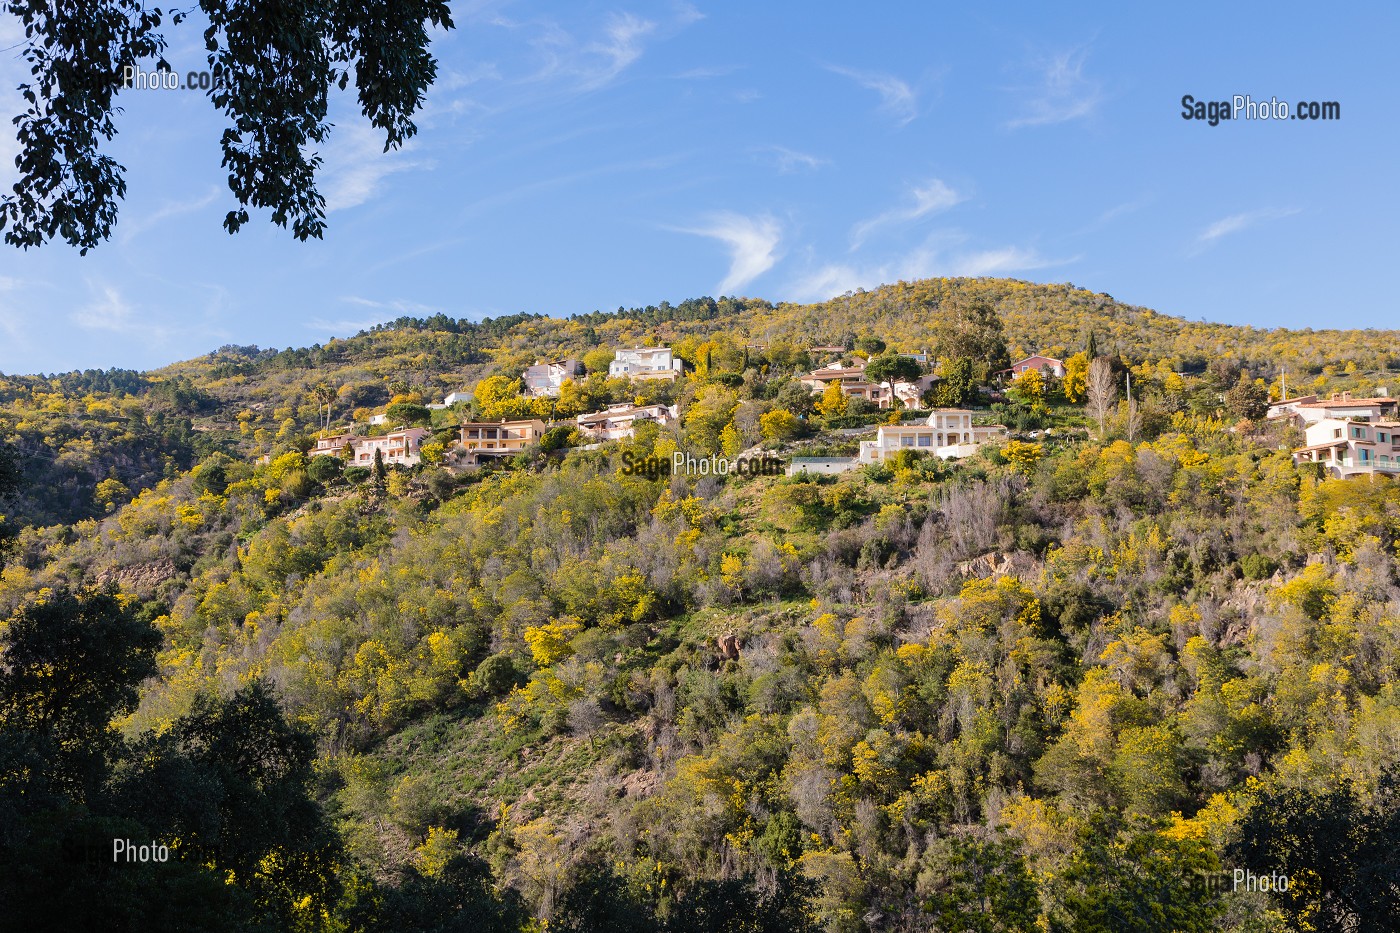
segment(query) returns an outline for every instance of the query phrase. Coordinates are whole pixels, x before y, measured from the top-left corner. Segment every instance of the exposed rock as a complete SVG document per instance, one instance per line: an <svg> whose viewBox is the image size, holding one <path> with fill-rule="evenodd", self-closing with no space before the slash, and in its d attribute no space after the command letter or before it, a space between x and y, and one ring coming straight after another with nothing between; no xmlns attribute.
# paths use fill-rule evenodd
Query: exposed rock
<svg viewBox="0 0 1400 933"><path fill-rule="evenodd" d="M169 558L161 558L151 562L124 567L108 567L96 573L96 581L101 585L115 583L121 591L141 596L152 596L161 584L178 576L178 570Z"/></svg>
<svg viewBox="0 0 1400 933"><path fill-rule="evenodd" d="M740 656L741 642L737 635L730 633L726 633L717 639L720 661L737 660Z"/></svg>
<svg viewBox="0 0 1400 933"><path fill-rule="evenodd" d="M628 798L637 798L650 796L658 789L661 783L660 775L653 771L645 770L638 770L623 777L620 783L623 795Z"/></svg>

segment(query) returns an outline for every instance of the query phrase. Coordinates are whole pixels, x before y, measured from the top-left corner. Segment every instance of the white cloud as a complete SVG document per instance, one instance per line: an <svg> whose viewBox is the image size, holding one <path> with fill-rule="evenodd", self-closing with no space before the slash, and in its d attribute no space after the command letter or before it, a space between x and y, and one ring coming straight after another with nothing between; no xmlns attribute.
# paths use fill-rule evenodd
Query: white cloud
<svg viewBox="0 0 1400 933"><path fill-rule="evenodd" d="M127 243L141 233L158 225L167 219L198 211L211 204L220 196L220 190L214 186L203 196L184 201L168 201L155 211L144 217L133 218L119 224L120 242Z"/></svg>
<svg viewBox="0 0 1400 933"><path fill-rule="evenodd" d="M574 91L583 92L596 90L611 83L644 54L647 40L658 31L658 23L627 13L608 15L598 39L584 42L556 22L548 21L534 24L541 34L532 40L532 45L544 59L544 63L532 80L548 81L560 78L567 79Z"/></svg>
<svg viewBox="0 0 1400 933"><path fill-rule="evenodd" d="M656 30L656 22L641 19L629 13L611 15L605 28L605 40L588 45L587 50L603 58L603 67L595 72L590 80L594 87L609 82L639 58L644 50L643 40Z"/></svg>
<svg viewBox="0 0 1400 933"><path fill-rule="evenodd" d="M827 164L828 160L779 145L774 145L761 148L756 151L769 157L774 161L780 173L787 174L799 169L816 170Z"/></svg>
<svg viewBox="0 0 1400 933"><path fill-rule="evenodd" d="M325 333L329 335L342 335L349 336L387 322L387 318L359 320L338 319L334 320L318 317L304 323L307 329Z"/></svg>
<svg viewBox="0 0 1400 933"><path fill-rule="evenodd" d="M776 250L781 238L781 228L778 222L769 215L747 216L731 212L723 212L709 216L701 226L677 229L681 232L720 240L729 249L731 262L727 276L716 286L718 293L731 295L773 267L777 260Z"/></svg>
<svg viewBox="0 0 1400 933"><path fill-rule="evenodd" d="M872 232L886 225L909 223L932 213L947 210L964 199L940 179L931 179L924 184L911 189L908 203L859 222L853 226L851 233L852 250L858 249Z"/></svg>
<svg viewBox="0 0 1400 933"><path fill-rule="evenodd" d="M377 194L384 179L392 174L429 166L431 164L409 158L415 142L409 141L399 151L384 152L384 138L381 131L362 121L346 122L333 130L329 140L319 178L319 187L325 199L327 213L357 206L369 200Z"/></svg>
<svg viewBox="0 0 1400 933"><path fill-rule="evenodd" d="M1056 124L1092 115L1102 100L1102 91L1099 83L1085 76L1084 65L1088 50L1085 46L1038 60L1033 66L1039 74L1039 81L1034 87L1018 89L1026 98L1024 112L1006 124L1010 128Z"/></svg>
<svg viewBox="0 0 1400 933"><path fill-rule="evenodd" d="M1206 247L1223 237L1240 232L1263 221L1278 219L1300 213L1297 208L1287 209L1267 209L1230 215L1214 222L1199 233L1196 240L1197 249Z"/></svg>
<svg viewBox="0 0 1400 933"><path fill-rule="evenodd" d="M1021 273L1070 263L1076 259L1056 260L1046 258L1033 249L1014 246L977 250L949 248L962 240L960 236L939 235L931 238L920 247L882 263L863 265L832 263L820 265L789 284L786 297L799 301L823 300L859 288L871 289L884 284L941 276L975 277Z"/></svg>
<svg viewBox="0 0 1400 933"><path fill-rule="evenodd" d="M832 65L827 65L827 69L854 81L862 87L877 92L881 98L881 110L893 117L900 126L906 125L918 116L918 101L916 92L904 81L892 75L876 72L869 72Z"/></svg>
<svg viewBox="0 0 1400 933"><path fill-rule="evenodd" d="M360 306L394 312L399 315L430 315L440 312L441 308L403 299L394 299L387 301L380 301L357 296L345 296L340 300Z"/></svg>
<svg viewBox="0 0 1400 933"><path fill-rule="evenodd" d="M139 318L136 310L113 285L90 282L89 286L94 298L84 307L71 315L71 320L78 326L86 330L138 336L149 341L164 342L170 334L164 326Z"/></svg>

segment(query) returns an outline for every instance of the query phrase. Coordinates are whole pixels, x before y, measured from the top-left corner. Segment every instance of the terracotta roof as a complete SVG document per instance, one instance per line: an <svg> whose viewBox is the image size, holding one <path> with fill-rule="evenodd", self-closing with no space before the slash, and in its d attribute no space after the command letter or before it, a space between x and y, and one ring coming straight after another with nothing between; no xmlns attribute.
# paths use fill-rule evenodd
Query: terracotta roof
<svg viewBox="0 0 1400 933"><path fill-rule="evenodd" d="M1309 402L1299 402L1297 407L1320 408L1332 408L1351 407L1396 405L1397 398L1385 397L1373 397L1371 398L1333 398Z"/></svg>

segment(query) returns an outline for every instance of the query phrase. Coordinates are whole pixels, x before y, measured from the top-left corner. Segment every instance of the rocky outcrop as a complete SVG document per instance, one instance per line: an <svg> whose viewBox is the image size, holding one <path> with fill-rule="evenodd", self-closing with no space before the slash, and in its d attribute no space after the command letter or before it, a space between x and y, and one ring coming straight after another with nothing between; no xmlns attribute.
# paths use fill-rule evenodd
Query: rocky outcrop
<svg viewBox="0 0 1400 933"><path fill-rule="evenodd" d="M111 567L103 569L96 574L96 582L104 586L112 582L123 592L139 596L152 596L163 583L178 576L178 570L169 558L160 558L151 562L123 567Z"/></svg>
<svg viewBox="0 0 1400 933"><path fill-rule="evenodd" d="M738 660L741 653L741 642L738 636L732 633L726 633L717 639L718 656L721 661Z"/></svg>

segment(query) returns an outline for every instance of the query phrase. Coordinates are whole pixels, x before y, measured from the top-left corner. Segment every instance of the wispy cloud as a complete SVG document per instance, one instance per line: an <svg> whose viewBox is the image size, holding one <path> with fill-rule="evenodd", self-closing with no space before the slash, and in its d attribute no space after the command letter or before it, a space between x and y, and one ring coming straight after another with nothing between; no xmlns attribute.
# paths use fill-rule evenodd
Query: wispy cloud
<svg viewBox="0 0 1400 933"><path fill-rule="evenodd" d="M858 70L835 65L826 65L829 71L853 80L862 87L876 92L881 98L881 111L892 117L902 127L918 117L918 95L908 83L890 74Z"/></svg>
<svg viewBox="0 0 1400 933"><path fill-rule="evenodd" d="M908 203L890 209L854 225L851 232L851 250L858 249L872 232L884 226L909 223L936 212L947 210L961 201L963 197L941 180L934 178L921 185L914 186L909 192Z"/></svg>
<svg viewBox="0 0 1400 933"><path fill-rule="evenodd" d="M1025 97L1023 112L1006 124L1010 128L1049 125L1087 117L1093 114L1103 99L1101 84L1085 75L1084 68L1088 53L1087 45L1038 59L1031 65L1038 75L1038 82L1033 86L1016 89L1017 93Z"/></svg>
<svg viewBox="0 0 1400 933"><path fill-rule="evenodd" d="M721 66L699 66L681 71L671 77L676 80L707 80L727 76L741 70L743 66L730 64Z"/></svg>
<svg viewBox="0 0 1400 933"><path fill-rule="evenodd" d="M320 189L326 201L327 213L360 205L377 195L385 178L396 173L431 166L431 163L409 157L415 144L412 140L397 151L385 152L382 132L361 121L348 121L335 129L330 138L320 175Z"/></svg>
<svg viewBox="0 0 1400 933"><path fill-rule="evenodd" d="M403 299L393 299L386 301L375 300L357 296L344 296L340 299L345 302L363 307L378 309L402 315L413 315L434 314L440 312L441 308Z"/></svg>
<svg viewBox="0 0 1400 933"><path fill-rule="evenodd" d="M655 32L657 23L649 20L644 20L629 13L611 15L604 30L604 39L589 45L586 50L602 58L604 65L595 75L593 79L598 85L607 83L636 61L643 53L645 39Z"/></svg>
<svg viewBox="0 0 1400 933"><path fill-rule="evenodd" d="M777 260L776 251L782 236L780 223L769 215L747 216L731 212L722 212L708 216L701 225L676 229L681 232L720 240L730 251L730 267L726 276L717 286L718 293L731 295L773 267Z"/></svg>
<svg viewBox="0 0 1400 933"><path fill-rule="evenodd" d="M128 219L120 225L120 242L128 243L137 236L171 218L196 212L214 203L221 193L219 187L211 187L203 196L182 201L168 201L149 215Z"/></svg>
<svg viewBox="0 0 1400 933"><path fill-rule="evenodd" d="M550 81L565 79L574 91L585 92L596 90L611 83L644 54L647 40L658 32L658 23L627 13L612 13L605 19L600 36L591 40L583 40L554 21L536 24L541 32L531 43L544 60L544 64L531 80Z"/></svg>
<svg viewBox="0 0 1400 933"><path fill-rule="evenodd" d="M828 164L828 160L820 157L798 151L779 145L773 145L759 148L755 152L769 160L773 161L780 173L786 174L801 170L814 171Z"/></svg>
<svg viewBox="0 0 1400 933"><path fill-rule="evenodd" d="M138 336L151 341L164 342L169 335L167 328L138 315L134 306L127 301L115 285L89 281L89 288L93 294L92 301L71 315L72 322L84 330Z"/></svg>
<svg viewBox="0 0 1400 933"><path fill-rule="evenodd" d="M1265 209L1231 215L1211 223L1199 233L1196 239L1197 250L1204 249L1223 237L1240 232L1263 222L1295 215L1300 212L1296 207L1284 209Z"/></svg>
<svg viewBox="0 0 1400 933"><path fill-rule="evenodd" d="M919 248L881 263L862 265L843 263L821 264L788 285L786 297L802 301L821 300L860 288L873 288L883 284L940 276L959 276L972 277L1013 274L1070 264L1078 258L1051 259L1030 248L1016 246L970 249L960 246L965 239L960 234L944 234L931 238Z"/></svg>

